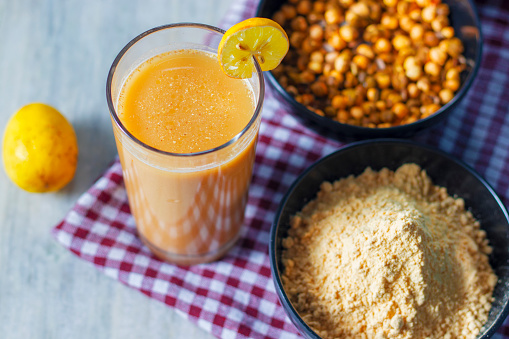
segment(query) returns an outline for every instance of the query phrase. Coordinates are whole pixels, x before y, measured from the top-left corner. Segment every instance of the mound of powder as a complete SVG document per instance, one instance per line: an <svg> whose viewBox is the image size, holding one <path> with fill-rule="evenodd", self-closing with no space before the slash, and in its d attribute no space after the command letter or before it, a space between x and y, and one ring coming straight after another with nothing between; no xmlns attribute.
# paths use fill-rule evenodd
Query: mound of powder
<svg viewBox="0 0 509 339"><path fill-rule="evenodd" d="M332 183L324 182L316 199L306 205L302 211L293 218L288 237L284 241L283 261L285 268L282 278L284 287L294 306L307 324L324 338L475 338L486 321L491 307L492 294L497 278L488 262L488 255L491 251L485 233L470 212L465 210L463 199L450 197L445 188L434 186L431 180L417 164L405 164L395 172L386 169L376 172L368 168L358 177L351 176Z"/></svg>

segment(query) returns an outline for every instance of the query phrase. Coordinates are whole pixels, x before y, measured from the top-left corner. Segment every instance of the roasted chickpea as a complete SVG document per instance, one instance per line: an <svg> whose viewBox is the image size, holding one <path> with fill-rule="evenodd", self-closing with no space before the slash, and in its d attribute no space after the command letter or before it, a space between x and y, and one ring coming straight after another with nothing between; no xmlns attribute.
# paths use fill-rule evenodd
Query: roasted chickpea
<svg viewBox="0 0 509 339"><path fill-rule="evenodd" d="M297 13L302 15L306 15L310 14L313 8L313 5L311 1L309 0L300 0L297 4L296 9Z"/></svg>
<svg viewBox="0 0 509 339"><path fill-rule="evenodd" d="M316 114L344 123L372 128L382 128L411 123L435 113L441 106L450 102L461 85L460 73L466 68L463 43L455 35L454 29L449 22L450 7L439 0L288 0L272 17L287 30L291 48L280 66L273 70L274 75L289 94Z"/></svg>

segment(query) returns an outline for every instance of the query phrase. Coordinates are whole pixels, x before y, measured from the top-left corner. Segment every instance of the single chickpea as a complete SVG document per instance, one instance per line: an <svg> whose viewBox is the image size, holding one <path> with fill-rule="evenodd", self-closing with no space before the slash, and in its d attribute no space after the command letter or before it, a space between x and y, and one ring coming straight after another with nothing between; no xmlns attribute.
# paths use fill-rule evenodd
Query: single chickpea
<svg viewBox="0 0 509 339"><path fill-rule="evenodd" d="M420 66L413 66L415 67L411 67L405 70L405 74L409 79L413 81L417 81L422 75L422 70Z"/></svg>
<svg viewBox="0 0 509 339"><path fill-rule="evenodd" d="M366 70L370 62L368 58L366 56L359 54L358 54L354 56L352 60L358 67L359 68L363 70Z"/></svg>
<svg viewBox="0 0 509 339"><path fill-rule="evenodd" d="M397 17L386 13L382 15L380 24L387 29L394 30L398 28L399 24Z"/></svg>
<svg viewBox="0 0 509 339"><path fill-rule="evenodd" d="M309 38L305 38L302 42L300 48L302 52L309 54L316 50L318 47L319 49L319 44L314 40Z"/></svg>
<svg viewBox="0 0 509 339"><path fill-rule="evenodd" d="M328 40L328 44L336 50L338 51L343 49L347 46L347 42L338 34L340 33L335 33L330 36Z"/></svg>
<svg viewBox="0 0 509 339"><path fill-rule="evenodd" d="M360 44L359 46L358 44L356 51L357 53L366 57L369 59L374 59L375 55L372 48L369 45L365 44Z"/></svg>
<svg viewBox="0 0 509 339"><path fill-rule="evenodd" d="M436 13L437 11L437 15L449 16L450 12L450 9L448 5L444 3L439 3L437 6Z"/></svg>
<svg viewBox="0 0 509 339"><path fill-rule="evenodd" d="M383 111L387 109L387 105L386 105L385 101L379 100L375 102L375 108L379 111Z"/></svg>
<svg viewBox="0 0 509 339"><path fill-rule="evenodd" d="M447 54L439 48L438 47L434 47L430 49L429 54L429 59L433 62L439 65L444 65L446 61L447 57Z"/></svg>
<svg viewBox="0 0 509 339"><path fill-rule="evenodd" d="M350 67L350 58L345 56L345 55L340 54L336 59L334 62L334 66L335 70L341 73L343 73L347 71Z"/></svg>
<svg viewBox="0 0 509 339"><path fill-rule="evenodd" d="M294 97L297 95L298 95L298 91L296 87L292 85L285 87L285 89L288 93ZM280 84L281 82L279 78Z"/></svg>
<svg viewBox="0 0 509 339"><path fill-rule="evenodd" d="M421 107L421 114L423 118L427 117L431 115L440 109L440 105L432 103L433 104L428 104Z"/></svg>
<svg viewBox="0 0 509 339"><path fill-rule="evenodd" d="M409 2L405 1L399 1L398 3L397 1L396 10L397 14L401 16L407 14L409 10L410 5Z"/></svg>
<svg viewBox="0 0 509 339"><path fill-rule="evenodd" d="M383 122L387 123L391 123L394 119L394 113L390 110L385 110L380 113L380 120ZM387 126L385 127L390 127L391 125ZM380 125L379 126L380 128Z"/></svg>
<svg viewBox="0 0 509 339"><path fill-rule="evenodd" d="M379 97L379 93L378 89L374 88L369 88L366 93L366 96L369 101L374 102L378 101Z"/></svg>
<svg viewBox="0 0 509 339"><path fill-rule="evenodd" d="M460 83L459 79L451 79L443 82L443 87L451 90L454 92L455 92L459 89L460 85Z"/></svg>
<svg viewBox="0 0 509 339"><path fill-rule="evenodd" d="M417 7L412 9L411 9L409 13L408 14L409 16L414 22L421 21L421 8Z"/></svg>
<svg viewBox="0 0 509 339"><path fill-rule="evenodd" d="M377 53L388 53L392 50L392 46L388 39L382 38L380 38L375 42L374 49Z"/></svg>
<svg viewBox="0 0 509 339"><path fill-rule="evenodd" d="M340 84L344 81L344 77L343 73L341 73L336 70L331 70L329 76L331 78L335 79L336 86Z"/></svg>
<svg viewBox="0 0 509 339"><path fill-rule="evenodd" d="M360 17L365 18L369 17L370 13L370 9L366 3L364 2L356 2L350 7L350 11L351 11Z"/></svg>
<svg viewBox="0 0 509 339"><path fill-rule="evenodd" d="M422 9L421 16L423 22L430 23L434 20L437 14L436 11L436 6L434 5L430 5L428 6L427 6Z"/></svg>
<svg viewBox="0 0 509 339"><path fill-rule="evenodd" d="M450 39L445 39L440 41L437 47L442 51L446 53L448 53L447 52L449 48Z"/></svg>
<svg viewBox="0 0 509 339"><path fill-rule="evenodd" d="M415 21L411 19L409 15L404 15L399 18L399 27L404 31L408 33L415 24Z"/></svg>
<svg viewBox="0 0 509 339"><path fill-rule="evenodd" d="M320 62L318 63L323 63L324 61L324 54L320 51L315 51L311 53L310 57L309 57L311 61Z"/></svg>
<svg viewBox="0 0 509 339"><path fill-rule="evenodd" d="M295 6L289 4L285 4L281 6L281 11L284 15L286 19L286 20L290 20L297 16L297 11L295 7Z"/></svg>
<svg viewBox="0 0 509 339"><path fill-rule="evenodd" d="M336 117L337 120L342 123L347 123L347 122L350 117L349 112L343 109L339 109L341 110L338 110Z"/></svg>
<svg viewBox="0 0 509 339"><path fill-rule="evenodd" d="M358 35L358 31L353 27L349 25L344 25L340 27L339 32L340 36L347 42L351 42L357 39Z"/></svg>
<svg viewBox="0 0 509 339"><path fill-rule="evenodd" d="M446 75L446 80L459 80L460 76L460 73L458 69L456 68L451 68L447 70Z"/></svg>
<svg viewBox="0 0 509 339"><path fill-rule="evenodd" d="M464 49L463 45L460 39L455 37L452 38L448 40L449 42L447 52L451 57L456 58L457 58L463 53Z"/></svg>
<svg viewBox="0 0 509 339"><path fill-rule="evenodd" d="M319 23L324 20L323 14L322 13L312 12L311 13L307 15L307 19L309 23L310 24L314 24Z"/></svg>
<svg viewBox="0 0 509 339"><path fill-rule="evenodd" d="M306 19L302 16L297 16L291 20L291 28L295 31L307 31L308 27L308 24Z"/></svg>
<svg viewBox="0 0 509 339"><path fill-rule="evenodd" d="M364 112L362 108L358 106L353 106L350 110L350 114L353 118L358 119L362 119L360 118L364 117Z"/></svg>
<svg viewBox="0 0 509 339"><path fill-rule="evenodd" d="M327 95L328 93L328 89L327 85L323 82L322 81L318 81L311 84L310 88L313 94L318 97L322 97Z"/></svg>
<svg viewBox="0 0 509 339"><path fill-rule="evenodd" d="M315 61L312 61L308 64L307 68L313 72L313 73L318 74L322 73L323 71L323 63Z"/></svg>
<svg viewBox="0 0 509 339"><path fill-rule="evenodd" d="M425 31L422 25L418 24L414 24L410 30L409 34L411 39L415 42L421 41L423 39Z"/></svg>
<svg viewBox="0 0 509 339"><path fill-rule="evenodd" d="M379 87L379 88L384 89L389 87L391 83L391 79L388 73L378 73L376 74L375 75L375 79Z"/></svg>
<svg viewBox="0 0 509 339"><path fill-rule="evenodd" d="M405 117L409 114L409 110L407 106L403 103L399 102L397 104L396 102L392 108L392 111L396 117L400 118L401 119Z"/></svg>
<svg viewBox="0 0 509 339"><path fill-rule="evenodd" d="M309 55L305 54L299 56L296 63L297 67L300 71L304 71L307 67L308 64L310 60Z"/></svg>
<svg viewBox="0 0 509 339"><path fill-rule="evenodd" d="M420 91L416 83L411 83L407 85L407 90L409 97L414 99L420 96Z"/></svg>
<svg viewBox="0 0 509 339"><path fill-rule="evenodd" d="M424 77L421 77L416 83L417 88L422 92L424 93L428 93L430 90L431 85L429 79Z"/></svg>
<svg viewBox="0 0 509 339"><path fill-rule="evenodd" d="M424 65L424 71L428 74L434 77L438 77L440 75L441 69L439 65L434 62L430 61Z"/></svg>
<svg viewBox="0 0 509 339"><path fill-rule="evenodd" d="M347 106L347 98L344 96L340 95L336 95L332 98L331 103L332 107L336 109L340 109L341 110L346 108Z"/></svg>
<svg viewBox="0 0 509 339"><path fill-rule="evenodd" d="M345 21L349 24L355 27L361 27L364 25L365 21L366 20L350 10L348 10L345 14Z"/></svg>
<svg viewBox="0 0 509 339"><path fill-rule="evenodd" d="M339 52L337 51L331 51L333 52L328 52L325 56L325 62L331 64L333 64L335 60L339 55Z"/></svg>
<svg viewBox="0 0 509 339"><path fill-rule="evenodd" d="M310 84L315 81L315 75L312 71L308 70L304 70L304 71L300 73L299 78L299 82L303 84Z"/></svg>
<svg viewBox="0 0 509 339"><path fill-rule="evenodd" d="M403 65L404 69L406 69L418 67L420 66L420 64L414 56L409 56L405 58L404 61Z"/></svg>
<svg viewBox="0 0 509 339"><path fill-rule="evenodd" d="M322 13L322 15L325 11L326 7L325 8L325 3L321 1L315 1L311 4L313 4L313 11L317 13Z"/></svg>
<svg viewBox="0 0 509 339"><path fill-rule="evenodd" d="M434 32L430 31L426 31L423 38L424 44L430 47L437 47L440 41L439 39Z"/></svg>
<svg viewBox="0 0 509 339"><path fill-rule="evenodd" d="M272 18L273 20L279 24L279 25L284 26L286 22L286 17L284 13L280 10L276 12L275 12Z"/></svg>
<svg viewBox="0 0 509 339"><path fill-rule="evenodd" d="M332 8L327 10L326 10L324 14L324 18L327 24L336 24L340 23L343 19L342 15L339 9L337 8Z"/></svg>
<svg viewBox="0 0 509 339"><path fill-rule="evenodd" d="M393 47L398 51L406 47L410 47L411 45L411 43L410 38L404 35L397 35L393 38L392 43Z"/></svg>
<svg viewBox="0 0 509 339"><path fill-rule="evenodd" d="M318 24L314 24L309 27L309 37L314 40L322 40L324 37L324 31L322 27Z"/></svg>
<svg viewBox="0 0 509 339"><path fill-rule="evenodd" d="M448 88L443 88L439 93L439 95L441 103L445 105L453 99L454 95L453 91Z"/></svg>
<svg viewBox="0 0 509 339"><path fill-rule="evenodd" d="M296 7L296 10L298 14L304 15L308 15L312 11L313 7L312 2L309 0L302 0L300 1L299 1Z"/></svg>
<svg viewBox="0 0 509 339"><path fill-rule="evenodd" d="M408 79L406 75L401 71L397 71L399 72L393 72L391 82L392 80L392 87L396 90L401 90L405 89L408 83ZM413 66L416 67L418 66Z"/></svg>
<svg viewBox="0 0 509 339"><path fill-rule="evenodd" d="M443 28L442 28L440 32L444 38L449 39L453 38L455 33L454 28L450 26L448 26Z"/></svg>

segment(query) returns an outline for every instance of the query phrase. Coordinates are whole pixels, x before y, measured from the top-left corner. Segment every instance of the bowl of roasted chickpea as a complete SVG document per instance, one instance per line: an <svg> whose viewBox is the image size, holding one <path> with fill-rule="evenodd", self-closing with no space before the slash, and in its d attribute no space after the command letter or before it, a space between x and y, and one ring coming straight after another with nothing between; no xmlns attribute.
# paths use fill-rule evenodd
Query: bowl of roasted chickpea
<svg viewBox="0 0 509 339"><path fill-rule="evenodd" d="M290 43L290 50L280 65L267 75L268 80L294 113L311 127L332 131L332 135L342 138L408 137L438 123L449 115L465 95L473 82L481 63L482 51L482 38L479 19L472 0L261 0L256 16L271 18L286 30Z"/></svg>

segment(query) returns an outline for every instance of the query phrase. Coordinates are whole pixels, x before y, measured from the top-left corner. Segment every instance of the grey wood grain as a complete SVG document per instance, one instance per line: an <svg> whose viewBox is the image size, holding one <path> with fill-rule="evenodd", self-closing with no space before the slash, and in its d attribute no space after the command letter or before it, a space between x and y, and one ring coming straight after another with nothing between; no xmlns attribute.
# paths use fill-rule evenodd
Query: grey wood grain
<svg viewBox="0 0 509 339"><path fill-rule="evenodd" d="M88 263L75 257L50 237L50 229L59 222L81 194L99 177L116 155L116 151L105 96L106 75L115 56L128 41L141 32L156 26L173 22L191 21L217 25L234 0L85 0L0 0L0 127L2 132L10 116L23 105L35 101L48 103L61 111L73 124L77 134L80 152L77 173L72 182L60 192L49 194L31 194L18 189L8 179L4 171L0 169L0 338L16 339L21 338L206 338L211 336L178 315L168 307L103 275Z"/></svg>

